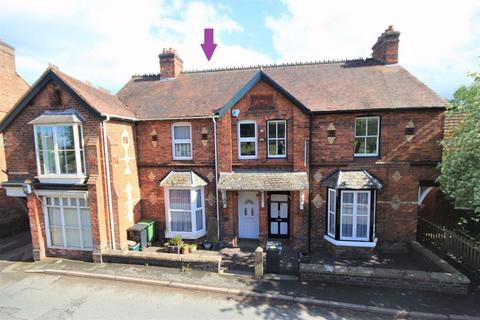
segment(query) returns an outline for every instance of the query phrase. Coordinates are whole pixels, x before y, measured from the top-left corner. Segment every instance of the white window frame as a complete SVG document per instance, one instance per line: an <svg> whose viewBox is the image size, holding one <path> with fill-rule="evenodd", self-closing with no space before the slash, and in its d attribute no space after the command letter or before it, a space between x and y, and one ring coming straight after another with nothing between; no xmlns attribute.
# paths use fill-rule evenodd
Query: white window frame
<svg viewBox="0 0 480 320"><path fill-rule="evenodd" d="M172 147L172 154L173 160L192 160L193 158L192 137L192 128L191 123L187 122L180 122L176 123L173 123L171 127ZM190 139L175 139L174 130L175 127L185 127L187 126L189 127ZM176 150L175 145L177 144L189 144L190 148L190 156L176 156L175 152Z"/></svg>
<svg viewBox="0 0 480 320"><path fill-rule="evenodd" d="M256 121L250 120L243 120L238 122L237 127L238 152L238 159L257 159L258 155L258 140L257 125ZM240 128L242 124L254 124L255 129L255 137L251 137L243 138L241 136ZM243 156L241 153L241 142L254 142L255 144L255 155L251 155Z"/></svg>
<svg viewBox="0 0 480 320"><path fill-rule="evenodd" d="M355 119L354 144L354 156L357 157L375 157L379 155L379 151L380 123L380 117L378 116L368 116L364 117L356 117ZM356 153L355 151L355 147L356 139L359 138L363 138L365 142L365 146L366 148L367 138L375 137L376 135L376 152L374 153ZM377 134L375 135L368 135L368 119L377 119ZM361 119L367 119L365 131L365 135L357 136L357 120Z"/></svg>
<svg viewBox="0 0 480 320"><path fill-rule="evenodd" d="M82 183L86 176L86 166L85 151L83 137L83 126L77 123L61 123L57 124L44 124L34 125L34 138L37 168L37 175L41 183ZM54 132L53 138L55 159L55 174L48 174L46 169L44 166L44 172L42 175L42 165L40 162L40 151L38 146L39 144L37 134L37 129L44 127L50 128L59 127L63 127L68 126L73 127L74 142L75 148L75 156L77 173L69 174L64 174L60 173L60 162L58 154L58 147L56 130L51 131ZM44 157L44 165L45 167L45 155Z"/></svg>
<svg viewBox="0 0 480 320"><path fill-rule="evenodd" d="M329 188L328 191L327 213L327 234L332 237L334 238L335 237L336 225L336 199L337 191L334 189ZM334 226L333 230L334 231L330 230L330 223L331 215L333 216L334 222ZM330 202L332 198L332 192L334 201L333 211L330 210Z"/></svg>
<svg viewBox="0 0 480 320"><path fill-rule="evenodd" d="M37 195L42 196L42 208L44 216L45 230L47 241L47 248L80 251L93 251L93 235L91 223L91 218L90 221L90 233L92 236L92 247L85 247L84 245L82 229L87 229L81 225L81 218L80 209L88 209L90 215L90 209L88 203L88 199L87 192L68 192L60 194L59 193L49 192L42 193L38 191ZM73 198L77 199L77 206L69 206L66 208L76 208L77 212L78 226L80 241L80 248L68 247L65 226L63 198L69 199ZM50 230L50 225L48 211L48 207L53 207L60 208L61 218L61 225L63 241L64 242L63 246L52 245ZM59 198L60 205L47 205L47 198L52 198L52 202L54 198ZM79 199L84 199L86 204L85 206L80 206L78 203Z"/></svg>
<svg viewBox="0 0 480 320"><path fill-rule="evenodd" d="M269 158L287 158L287 121L285 120L270 120L268 121L267 122L267 153ZM276 149L278 154L278 142L284 140L285 142L285 154L283 155L271 155L269 145L270 145L270 141L275 141L276 143ZM285 130L284 134L284 138L279 138L278 135L278 124L283 122ZM271 123L275 123L276 129L276 133L277 133L275 138L270 138L270 124L273 124Z"/></svg>
<svg viewBox="0 0 480 320"><path fill-rule="evenodd" d="M194 187L190 188L178 187L164 187L165 203L166 226L165 237L170 238L179 235L184 239L197 239L206 235L206 219L205 204L204 187ZM191 232L177 231L171 231L171 221L169 192L169 190L190 190L190 204L191 202L190 210L192 227ZM201 207L203 214L203 228L197 231L196 220L196 213L198 209L196 205L197 200L196 197L196 191L200 189L201 193L202 200Z"/></svg>
<svg viewBox="0 0 480 320"><path fill-rule="evenodd" d="M369 241L370 237L371 209L372 204L371 195L371 191L342 190L340 193L341 194L340 205L340 240L366 241ZM364 193L368 195L368 204L367 227L367 233L365 238L356 237L357 225L357 203L358 205L357 199L359 193ZM343 235L343 221L344 217L343 208L343 201L344 193L353 193L353 200L352 223L352 237L347 237Z"/></svg>

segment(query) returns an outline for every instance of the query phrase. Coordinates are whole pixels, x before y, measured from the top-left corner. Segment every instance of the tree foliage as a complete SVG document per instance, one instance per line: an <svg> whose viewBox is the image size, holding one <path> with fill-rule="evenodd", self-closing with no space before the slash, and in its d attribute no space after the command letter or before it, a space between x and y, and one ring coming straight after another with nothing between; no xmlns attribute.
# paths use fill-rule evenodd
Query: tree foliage
<svg viewBox="0 0 480 320"><path fill-rule="evenodd" d="M476 217L480 217L480 73L472 73L473 83L468 86L462 86L455 93L446 116L448 117L454 113L460 112L464 114L464 118L458 127L453 129L449 134L446 134L442 143L444 150L443 159L441 165L441 174L438 180L444 193L451 198L461 199L471 206Z"/></svg>

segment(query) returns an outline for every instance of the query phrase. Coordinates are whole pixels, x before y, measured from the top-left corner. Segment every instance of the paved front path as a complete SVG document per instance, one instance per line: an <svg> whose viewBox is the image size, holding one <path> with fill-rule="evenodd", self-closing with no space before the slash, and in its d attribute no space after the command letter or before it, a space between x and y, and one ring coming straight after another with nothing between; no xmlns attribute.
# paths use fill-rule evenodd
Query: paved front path
<svg viewBox="0 0 480 320"><path fill-rule="evenodd" d="M0 320L21 319L183 319L320 319L387 319L389 318L370 314L270 301L248 299L201 292L190 292L185 290L166 288L113 281L99 280L47 275L29 274L17 271L3 263L3 270L0 274Z"/></svg>

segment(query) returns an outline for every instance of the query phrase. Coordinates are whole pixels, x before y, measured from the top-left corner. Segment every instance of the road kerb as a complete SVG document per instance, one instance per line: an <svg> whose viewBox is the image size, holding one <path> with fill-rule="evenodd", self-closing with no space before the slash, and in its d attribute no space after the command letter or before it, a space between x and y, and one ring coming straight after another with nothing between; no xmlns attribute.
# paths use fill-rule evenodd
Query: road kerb
<svg viewBox="0 0 480 320"><path fill-rule="evenodd" d="M32 273L79 277L135 283L190 290L202 291L216 293L261 298L271 300L276 300L285 302L329 307L364 312L380 314L392 316L392 315L416 318L417 319L451 319L480 320L480 317L475 317L463 315L449 315L421 312L400 310L396 309L348 303L304 297L299 297L287 295L266 293L240 289L226 288L204 285L197 285L185 283L123 276L118 276L106 274L101 274L81 272L66 270L44 269L26 269L25 273Z"/></svg>

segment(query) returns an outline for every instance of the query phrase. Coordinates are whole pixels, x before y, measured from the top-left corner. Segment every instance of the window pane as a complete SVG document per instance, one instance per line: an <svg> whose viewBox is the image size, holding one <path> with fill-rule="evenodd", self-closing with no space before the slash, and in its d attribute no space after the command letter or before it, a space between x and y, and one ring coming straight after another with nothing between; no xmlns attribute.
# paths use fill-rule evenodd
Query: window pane
<svg viewBox="0 0 480 320"><path fill-rule="evenodd" d="M190 144L188 143L176 143L175 146L175 156L178 157L191 157L191 153Z"/></svg>
<svg viewBox="0 0 480 320"><path fill-rule="evenodd" d="M241 142L240 145L241 151L240 149L242 157L243 156L255 156L256 152L256 143L254 142Z"/></svg>
<svg viewBox="0 0 480 320"><path fill-rule="evenodd" d="M49 151L44 151L43 158L42 160L46 162L45 163L46 174L54 174L56 173L55 156L55 152L53 151L47 150Z"/></svg>
<svg viewBox="0 0 480 320"><path fill-rule="evenodd" d="M278 138L285 138L286 134L285 133L286 129L285 124L284 122L279 122L278 125Z"/></svg>
<svg viewBox="0 0 480 320"><path fill-rule="evenodd" d="M355 138L355 153L357 154L361 154L365 153L365 138Z"/></svg>
<svg viewBox="0 0 480 320"><path fill-rule="evenodd" d="M368 135L371 136L377 136L378 134L378 118L369 118L368 123Z"/></svg>
<svg viewBox="0 0 480 320"><path fill-rule="evenodd" d="M358 136L365 136L366 134L366 125L367 119L365 118L357 118L356 120L356 124L355 128L356 130L355 135Z"/></svg>
<svg viewBox="0 0 480 320"><path fill-rule="evenodd" d="M342 203L346 203L353 204L354 193L350 192L343 192Z"/></svg>
<svg viewBox="0 0 480 320"><path fill-rule="evenodd" d="M61 213L59 208L50 208L52 207L48 208L48 215L49 225L52 227L60 227L62 226Z"/></svg>
<svg viewBox="0 0 480 320"><path fill-rule="evenodd" d="M54 127L56 128L57 140L58 148L62 150L74 150L75 148L74 138L73 131L73 126L62 126L60 127Z"/></svg>
<svg viewBox="0 0 480 320"><path fill-rule="evenodd" d="M343 237L352 237L353 235L353 216L346 216L342 215L342 226L341 228Z"/></svg>
<svg viewBox="0 0 480 320"><path fill-rule="evenodd" d="M366 153L377 153L377 138L375 137L369 137L367 138Z"/></svg>
<svg viewBox="0 0 480 320"><path fill-rule="evenodd" d="M66 228L65 230L67 242L67 247L72 248L79 248L81 247L80 238L80 233L79 229L75 228L76 229Z"/></svg>
<svg viewBox="0 0 480 320"><path fill-rule="evenodd" d="M89 209L80 209L81 222L81 226L84 227L89 227L91 226L90 221L90 214Z"/></svg>
<svg viewBox="0 0 480 320"><path fill-rule="evenodd" d="M336 192L332 191L329 191L329 211L335 212L335 206L336 196Z"/></svg>
<svg viewBox="0 0 480 320"><path fill-rule="evenodd" d="M269 135L269 138L276 138L277 136L276 123L274 122L269 122L269 127L268 131Z"/></svg>
<svg viewBox="0 0 480 320"><path fill-rule="evenodd" d="M76 158L75 151L65 151L59 150L59 151L60 173L65 174L72 174L77 173Z"/></svg>
<svg viewBox="0 0 480 320"><path fill-rule="evenodd" d="M190 139L190 126L174 126L174 138L175 140L182 139Z"/></svg>
<svg viewBox="0 0 480 320"><path fill-rule="evenodd" d="M171 229L172 231L181 232L191 232L192 230L191 219L191 212L189 211L174 211L170 210L171 225Z"/></svg>
<svg viewBox="0 0 480 320"><path fill-rule="evenodd" d="M286 151L285 140L278 140L278 155L285 155L286 153Z"/></svg>
<svg viewBox="0 0 480 320"><path fill-rule="evenodd" d="M83 246L83 247L87 249L91 249L93 247L92 240L91 229L89 228L84 228L83 230L82 228Z"/></svg>
<svg viewBox="0 0 480 320"><path fill-rule="evenodd" d="M81 198L78 199L79 205L79 206L84 207L88 206L85 199Z"/></svg>
<svg viewBox="0 0 480 320"><path fill-rule="evenodd" d="M368 233L368 216L358 216L357 219L356 237L361 238L366 238Z"/></svg>
<svg viewBox="0 0 480 320"><path fill-rule="evenodd" d="M276 148L276 140L270 140L268 143L268 147L269 149L268 148L269 155L277 155Z"/></svg>
<svg viewBox="0 0 480 320"><path fill-rule="evenodd" d="M54 150L53 130L53 127L42 127L40 128L41 134L41 139L42 150Z"/></svg>
<svg viewBox="0 0 480 320"><path fill-rule="evenodd" d="M243 138L254 138L255 136L255 124L253 123L240 123L240 137Z"/></svg>
<svg viewBox="0 0 480 320"><path fill-rule="evenodd" d="M190 190L169 190L169 195L170 209L189 210L191 209L190 192Z"/></svg>
<svg viewBox="0 0 480 320"><path fill-rule="evenodd" d="M64 246L62 229L57 227L50 227L50 234L51 244L54 246Z"/></svg>
<svg viewBox="0 0 480 320"><path fill-rule="evenodd" d="M197 210L196 211L196 227L197 231L202 230L203 230L203 210L201 209Z"/></svg>
<svg viewBox="0 0 480 320"><path fill-rule="evenodd" d="M331 212L329 214L329 230L328 230L330 234L334 235L335 233L335 227L336 223L335 218L335 214Z"/></svg>
<svg viewBox="0 0 480 320"><path fill-rule="evenodd" d="M202 196L201 191L202 190L198 189L194 192L196 192L196 208L201 208L202 206Z"/></svg>
<svg viewBox="0 0 480 320"><path fill-rule="evenodd" d="M77 228L79 227L78 222L77 208L64 208L64 217L65 227L70 227Z"/></svg>

